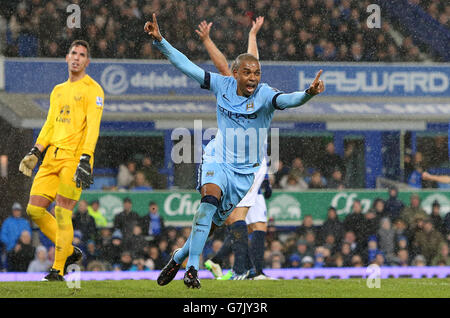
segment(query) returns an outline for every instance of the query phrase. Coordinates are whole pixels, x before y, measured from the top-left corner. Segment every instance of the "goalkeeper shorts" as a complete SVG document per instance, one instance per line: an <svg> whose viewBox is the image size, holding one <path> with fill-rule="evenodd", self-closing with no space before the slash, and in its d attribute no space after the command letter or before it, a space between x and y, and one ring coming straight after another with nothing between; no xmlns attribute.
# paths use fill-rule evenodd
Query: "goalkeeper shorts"
<svg viewBox="0 0 450 318"><path fill-rule="evenodd" d="M48 148L48 149L44 159L35 177L31 188L30 195L37 195L45 197L53 202L58 194L66 198L78 201L82 193L82 189L76 187L76 184L73 180L79 161L77 157L70 156L65 154L60 150L53 146Z"/></svg>

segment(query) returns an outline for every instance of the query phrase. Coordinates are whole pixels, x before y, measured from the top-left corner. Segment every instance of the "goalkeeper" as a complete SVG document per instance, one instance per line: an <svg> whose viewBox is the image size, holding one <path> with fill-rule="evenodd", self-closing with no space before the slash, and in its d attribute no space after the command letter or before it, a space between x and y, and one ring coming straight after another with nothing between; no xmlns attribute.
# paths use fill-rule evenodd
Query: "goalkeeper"
<svg viewBox="0 0 450 318"><path fill-rule="evenodd" d="M67 267L81 259L82 251L72 245L73 237L72 212L75 207L83 189L88 189L93 182L92 172L93 156L99 133L104 101L104 92L100 85L84 72L90 61L90 53L89 44L82 40L77 40L72 43L66 56L69 76L67 81L55 86L50 96L50 106L47 117L34 146L20 163L19 170L25 175L31 178L33 170L39 161L43 159L31 187L30 196L26 211L31 218L39 227L44 234L55 244L55 256L53 266L43 280L48 281L64 281L63 277L67 272ZM55 200L55 217L45 210Z"/></svg>

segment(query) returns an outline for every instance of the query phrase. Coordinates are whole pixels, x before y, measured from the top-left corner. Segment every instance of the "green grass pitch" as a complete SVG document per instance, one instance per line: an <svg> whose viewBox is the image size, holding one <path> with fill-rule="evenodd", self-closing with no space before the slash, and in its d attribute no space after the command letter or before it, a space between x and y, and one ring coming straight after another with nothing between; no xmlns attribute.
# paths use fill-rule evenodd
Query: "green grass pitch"
<svg viewBox="0 0 450 318"><path fill-rule="evenodd" d="M0 282L0 298L7 298L385 298L450 298L450 279L415 279L401 278L399 279L382 279L380 288L368 288L365 279L348 279L344 280L334 279L259 281L219 281L203 279L201 289L197 290L187 289L181 280L177 280L163 287L157 285L156 281L150 280L94 281L80 281L80 289L71 289L63 282Z"/></svg>

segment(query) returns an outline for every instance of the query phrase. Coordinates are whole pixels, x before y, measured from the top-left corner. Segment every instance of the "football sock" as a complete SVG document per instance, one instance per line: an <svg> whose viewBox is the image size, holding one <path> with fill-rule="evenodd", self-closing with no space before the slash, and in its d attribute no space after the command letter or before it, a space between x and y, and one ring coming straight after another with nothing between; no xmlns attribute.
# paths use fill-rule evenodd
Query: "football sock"
<svg viewBox="0 0 450 318"><path fill-rule="evenodd" d="M264 264L264 247L266 231L254 231L252 234L250 250L251 250L250 254L252 259L252 262L255 268L257 274L261 274Z"/></svg>
<svg viewBox="0 0 450 318"><path fill-rule="evenodd" d="M222 246L215 256L211 259L211 261L218 264L222 266L224 261L228 255L229 256L232 252L231 244L232 242L232 237L230 232L228 231L226 235L223 243Z"/></svg>
<svg viewBox="0 0 450 318"><path fill-rule="evenodd" d="M73 248L72 244L74 233L72 222L72 211L59 206L55 206L55 213L57 225L57 228L55 244L55 259L52 268L60 271L60 275L64 275L64 267L67 257L73 253Z"/></svg>
<svg viewBox="0 0 450 318"><path fill-rule="evenodd" d="M45 208L32 205L28 204L26 211L34 223L36 223L45 236L47 236L54 244L56 240L57 224L55 217L51 214L47 212Z"/></svg>
<svg viewBox="0 0 450 318"><path fill-rule="evenodd" d="M232 242L232 248L234 255L234 262L233 269L236 274L240 275L246 272L250 268L247 268L249 248L248 247L248 231L246 222L242 220L243 221L238 221L234 222L231 226Z"/></svg>
<svg viewBox="0 0 450 318"><path fill-rule="evenodd" d="M189 248L191 240L192 234L192 230L190 235L181 249L176 252L173 258L176 263L179 264L183 263L189 253Z"/></svg>
<svg viewBox="0 0 450 318"><path fill-rule="evenodd" d="M193 266L197 271L199 268L199 260L210 231L212 222L213 216L217 210L217 206L213 204L205 202L201 202L193 220L193 224L191 234L191 238L189 244L189 258L187 263L186 268Z"/></svg>

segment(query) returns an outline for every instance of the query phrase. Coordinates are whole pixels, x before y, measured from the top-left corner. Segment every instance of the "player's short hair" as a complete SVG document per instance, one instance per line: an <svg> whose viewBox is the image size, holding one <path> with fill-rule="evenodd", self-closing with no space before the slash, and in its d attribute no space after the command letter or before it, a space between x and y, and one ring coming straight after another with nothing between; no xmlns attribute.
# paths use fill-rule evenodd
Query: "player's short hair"
<svg viewBox="0 0 450 318"><path fill-rule="evenodd" d="M240 66L243 61L255 61L259 63L259 60L253 55L249 53L242 53L244 54L240 54L233 62L231 66L231 71L233 72L238 70Z"/></svg>
<svg viewBox="0 0 450 318"><path fill-rule="evenodd" d="M89 59L90 55L90 47L88 42L84 40L74 40L71 44L68 50L69 53L73 47L78 46L82 46L86 48L87 52L87 56Z"/></svg>

